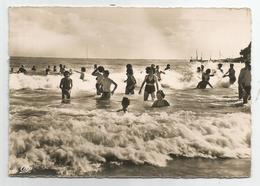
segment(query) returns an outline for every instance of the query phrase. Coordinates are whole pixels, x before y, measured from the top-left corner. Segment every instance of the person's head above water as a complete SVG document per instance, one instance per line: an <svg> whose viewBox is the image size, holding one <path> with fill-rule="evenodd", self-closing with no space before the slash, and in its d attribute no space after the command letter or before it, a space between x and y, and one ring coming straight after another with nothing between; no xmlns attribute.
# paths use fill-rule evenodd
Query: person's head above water
<svg viewBox="0 0 260 186"><path fill-rule="evenodd" d="M230 68L233 68L234 66L234 64L230 64Z"/></svg>
<svg viewBox="0 0 260 186"><path fill-rule="evenodd" d="M127 97L123 97L121 104L124 109L125 109L130 105L130 101Z"/></svg>
<svg viewBox="0 0 260 186"><path fill-rule="evenodd" d="M208 68L206 71L206 74L210 74L211 72L210 68L209 70Z"/></svg>
<svg viewBox="0 0 260 186"><path fill-rule="evenodd" d="M201 68L199 67L197 67L197 72L200 72L201 70Z"/></svg>
<svg viewBox="0 0 260 186"><path fill-rule="evenodd" d="M148 66L147 68L146 66L146 73L149 74L153 74L153 72L152 68Z"/></svg>
<svg viewBox="0 0 260 186"><path fill-rule="evenodd" d="M97 70L100 72L104 72L105 70L103 66L98 66Z"/></svg>
<svg viewBox="0 0 260 186"><path fill-rule="evenodd" d="M105 76L103 77L108 77L109 75L109 71L108 70L104 70L103 75Z"/></svg>
<svg viewBox="0 0 260 186"><path fill-rule="evenodd" d="M132 68L132 64L127 64L126 67L127 69Z"/></svg>
<svg viewBox="0 0 260 186"><path fill-rule="evenodd" d="M70 76L70 72L69 71L65 71L64 74L65 77L69 77Z"/></svg>
<svg viewBox="0 0 260 186"><path fill-rule="evenodd" d="M219 70L222 66L223 66L220 62L218 65Z"/></svg>
<svg viewBox="0 0 260 186"><path fill-rule="evenodd" d="M81 67L81 72L86 72L86 68L85 67Z"/></svg>
<svg viewBox="0 0 260 186"><path fill-rule="evenodd" d="M201 70L205 69L204 68L204 65L201 65Z"/></svg>
<svg viewBox="0 0 260 186"><path fill-rule="evenodd" d="M156 93L156 96L158 100L162 100L165 96L164 92L162 90L158 90Z"/></svg>
<svg viewBox="0 0 260 186"><path fill-rule="evenodd" d="M159 65L156 65L156 69L159 69Z"/></svg>
<svg viewBox="0 0 260 186"><path fill-rule="evenodd" d="M151 68L155 68L155 65L153 64L151 64Z"/></svg>

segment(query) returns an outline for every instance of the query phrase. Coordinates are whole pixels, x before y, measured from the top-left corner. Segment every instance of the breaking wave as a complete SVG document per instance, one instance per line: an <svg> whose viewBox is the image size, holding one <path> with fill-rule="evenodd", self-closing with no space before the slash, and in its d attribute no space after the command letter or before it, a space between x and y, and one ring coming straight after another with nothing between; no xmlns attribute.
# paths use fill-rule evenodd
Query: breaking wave
<svg viewBox="0 0 260 186"><path fill-rule="evenodd" d="M191 64L188 64L184 70L180 71L174 69L170 71L166 71L165 74L162 74L162 80L160 83L161 89L167 88L176 89L182 89L195 88L197 84L201 79L201 73L197 73L196 70L197 66L200 66L200 63L195 63ZM14 90L21 89L58 89L60 81L63 76L57 75L50 75L44 76L36 75L10 74L10 78L9 87ZM91 73L89 70L86 74L85 82L79 79L79 73L75 73L71 76L74 85L73 90L74 91L82 90L91 92L95 92L95 84L96 82L95 77L90 75ZM222 78L223 74L216 70L217 64L213 63L204 63L205 69L210 68L214 71L216 71L215 76L211 77L210 83L215 87L222 87L226 88L230 86L228 78ZM126 79L125 70L115 70L110 73L110 78L114 80L119 85L117 92L123 93L126 85L125 86L124 80ZM145 75L143 69L139 68L135 69L135 73L134 75L137 81L137 86L140 86L143 80ZM238 76L239 71L242 66L241 64L236 64L236 75ZM225 73L228 69L229 64L224 64L223 67ZM232 86L236 88L236 84Z"/></svg>
<svg viewBox="0 0 260 186"><path fill-rule="evenodd" d="M58 108L49 108L39 110L35 107L15 106L11 114L10 146L9 167L10 173L17 173L22 166L26 165L34 169L53 169L62 175L83 175L102 170L102 165L111 161L122 162L129 161L135 164L142 164L147 163L156 166L163 167L167 165L167 161L172 159L172 155L177 156L193 157L216 158L246 158L250 157L250 138L251 134L250 121L250 115L243 113L235 113L209 117L198 116L194 113L190 111L179 111L174 113L158 112L137 114L139 113L128 113L124 114L99 110L88 111L76 109ZM40 117L36 116L24 117L18 116L16 110L20 110L20 112L47 112ZM60 120L56 120L57 116Z"/></svg>

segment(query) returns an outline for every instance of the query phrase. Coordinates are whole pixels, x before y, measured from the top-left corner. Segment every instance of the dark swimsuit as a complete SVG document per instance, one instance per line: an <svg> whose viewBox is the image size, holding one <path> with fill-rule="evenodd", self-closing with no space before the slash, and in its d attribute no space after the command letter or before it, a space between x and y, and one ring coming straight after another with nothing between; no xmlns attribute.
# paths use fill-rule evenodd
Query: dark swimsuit
<svg viewBox="0 0 260 186"><path fill-rule="evenodd" d="M127 79L127 83L125 91L125 94L134 94L135 84L135 82L134 77L128 77Z"/></svg>
<svg viewBox="0 0 260 186"><path fill-rule="evenodd" d="M146 82L145 91L146 92L150 94L151 93L155 92L155 87L154 82L155 84L154 75L151 81L149 78L149 76L147 76L145 82Z"/></svg>

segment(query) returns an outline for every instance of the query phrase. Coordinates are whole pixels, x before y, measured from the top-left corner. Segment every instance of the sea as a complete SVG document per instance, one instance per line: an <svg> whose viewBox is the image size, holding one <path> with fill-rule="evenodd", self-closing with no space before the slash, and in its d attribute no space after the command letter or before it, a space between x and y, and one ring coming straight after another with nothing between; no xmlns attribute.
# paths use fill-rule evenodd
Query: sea
<svg viewBox="0 0 260 186"><path fill-rule="evenodd" d="M217 68L218 63L208 62L203 63L206 69L210 68L214 75L210 80L213 88L208 87L204 90L194 89L202 77L196 68L202 64L198 62L190 63L186 60L126 59L80 59L46 58L11 57L9 63L14 72L9 74L9 175L14 176L92 177L141 177L202 178L246 177L250 176L251 158L251 118L250 103L242 106L242 101L238 99L238 90L237 82L230 86L228 77L224 78L222 73ZM170 103L170 107L160 108L151 108L153 102L150 96L147 102L143 102L143 94L138 94L142 82L145 76L145 68L152 64L159 65L162 72L168 63L172 68L161 75L162 79L159 83L159 88L164 91L166 100ZM110 101L101 101L96 94L95 86L96 78L90 74L94 71L94 64L101 65L110 72L109 77L117 83L118 87ZM58 86L63 76L55 72L45 75L45 68L56 65L59 72L59 64L66 65L67 70L72 69L73 85L70 104L61 104L61 91ZM132 64L137 84L134 95L125 95L126 64ZM121 101L124 96L130 98L130 104L126 113L116 111L121 108ZM81 67L86 67L85 80L81 81L79 72ZM28 72L27 74L16 73L20 65L24 65ZM235 63L236 77L244 66L240 63ZM223 63L223 69L226 73L230 63ZM37 69L35 73L31 71L33 64Z"/></svg>

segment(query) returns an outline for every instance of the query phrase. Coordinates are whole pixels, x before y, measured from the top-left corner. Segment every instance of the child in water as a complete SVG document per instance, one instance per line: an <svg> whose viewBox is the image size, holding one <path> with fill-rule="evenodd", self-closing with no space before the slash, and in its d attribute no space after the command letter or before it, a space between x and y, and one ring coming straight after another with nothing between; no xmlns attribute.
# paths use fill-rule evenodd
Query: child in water
<svg viewBox="0 0 260 186"><path fill-rule="evenodd" d="M196 88L201 89L205 89L208 84L212 89L214 87L209 83L210 77L210 76L214 76L215 75L210 75L211 71L210 69L207 69L205 73L202 74L202 81L199 82Z"/></svg>
<svg viewBox="0 0 260 186"><path fill-rule="evenodd" d="M116 91L117 85L113 80L109 78L109 71L107 70L105 70L103 74L104 78L101 80L101 84L102 88L103 91L100 99L105 100L109 100L111 96L111 93L113 96L115 89ZM112 83L114 85L114 89L112 91L110 90L111 86Z"/></svg>
<svg viewBox="0 0 260 186"><path fill-rule="evenodd" d="M151 67L146 67L146 71L147 75L146 75L144 80L139 91L139 94L141 94L142 89L144 85L145 84L146 84L145 88L144 97L144 101L147 101L149 96L150 93L153 101L155 97L154 93L155 91L155 85L153 84L156 84L156 88L158 91L158 83L157 78L153 73L153 71Z"/></svg>
<svg viewBox="0 0 260 186"><path fill-rule="evenodd" d="M156 65L155 73L156 77L157 75L158 81L161 81L161 74L165 74L165 72L164 72L159 69L159 65Z"/></svg>
<svg viewBox="0 0 260 186"><path fill-rule="evenodd" d="M157 100L153 103L152 107L161 107L170 106L170 105L167 100L163 99L165 98L165 95L163 91L162 90L158 90L156 94Z"/></svg>
<svg viewBox="0 0 260 186"><path fill-rule="evenodd" d="M62 103L67 102L64 100L70 100L70 96L71 90L73 86L73 83L71 77L70 79L70 75L69 71L65 71L64 74L64 78L62 78L60 84L60 88L62 91Z"/></svg>
<svg viewBox="0 0 260 186"><path fill-rule="evenodd" d="M80 79L84 81L84 80L86 69L85 67L81 67L80 78Z"/></svg>
<svg viewBox="0 0 260 186"><path fill-rule="evenodd" d="M122 109L120 109L116 112L124 111L124 114L127 110L127 108L130 104L130 100L126 97L123 97L121 104L122 105Z"/></svg>

